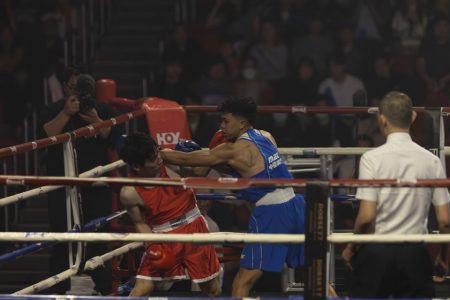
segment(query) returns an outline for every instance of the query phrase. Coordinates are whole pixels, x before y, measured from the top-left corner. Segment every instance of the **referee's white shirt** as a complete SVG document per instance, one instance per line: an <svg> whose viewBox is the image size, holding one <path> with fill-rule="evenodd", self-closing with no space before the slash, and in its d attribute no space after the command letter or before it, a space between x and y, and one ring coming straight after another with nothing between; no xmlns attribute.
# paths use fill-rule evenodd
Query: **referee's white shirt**
<svg viewBox="0 0 450 300"><path fill-rule="evenodd" d="M356 198L362 200L373 201L377 202L375 230L375 234L427 234L427 222L430 204L439 205L450 202L450 196L447 188L437 188L385 187L383 188L358 188ZM437 156L413 142L409 134L405 133L393 133L388 136L385 144L367 152L361 157L359 171L359 179L425 179L446 178L441 162Z"/></svg>

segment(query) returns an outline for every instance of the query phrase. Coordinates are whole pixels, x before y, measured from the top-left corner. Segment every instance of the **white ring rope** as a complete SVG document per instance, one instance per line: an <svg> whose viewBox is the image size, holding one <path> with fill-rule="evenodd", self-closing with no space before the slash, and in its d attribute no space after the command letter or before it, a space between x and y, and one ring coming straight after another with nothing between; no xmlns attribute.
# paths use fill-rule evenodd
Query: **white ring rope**
<svg viewBox="0 0 450 300"><path fill-rule="evenodd" d="M78 241L89 242L103 242L110 241L133 242L176 242L199 243L262 243L304 243L305 239L305 234L261 234L245 233L227 232L205 233L181 234L162 234L152 233L148 234L136 233L81 233L77 232L65 233L43 232L5 232L0 235L0 241L12 241L35 242L47 241L72 242ZM445 243L450 242L450 234L391 234L387 235L381 234L364 234L334 233L328 236L328 241L332 243L388 243L411 242L440 243Z"/></svg>
<svg viewBox="0 0 450 300"><path fill-rule="evenodd" d="M71 277L77 274L76 268L70 268L60 273L48 278L41 281L31 286L25 288L14 293L13 295L22 295L35 293L53 286L58 283ZM136 242L134 243L130 243L100 256L93 257L85 263L84 271L92 270L102 265L107 261L113 258L131 251L138 248L144 244L141 242Z"/></svg>
<svg viewBox="0 0 450 300"><path fill-rule="evenodd" d="M30 190L20 193L6 197L0 199L0 207L24 200L45 193L65 187L63 186L43 186L38 188ZM121 160L117 161L107 165L102 166L98 166L92 169L82 173L78 177L83 178L97 177L105 173L120 167L127 165Z"/></svg>
<svg viewBox="0 0 450 300"><path fill-rule="evenodd" d="M423 243L446 243L450 242L450 234L422 234L424 235L416 234L356 234L342 233L340 234L334 233L328 236L328 241L332 243Z"/></svg>
<svg viewBox="0 0 450 300"><path fill-rule="evenodd" d="M307 155L361 155L366 152L372 149L367 147L318 147L316 148L312 147L307 148L278 148L279 153L282 155L302 155L300 156Z"/></svg>
<svg viewBox="0 0 450 300"><path fill-rule="evenodd" d="M94 242L119 241L124 242L178 242L201 243L248 243L303 243L306 237L302 234L256 234L228 232L206 233L178 234L167 234L151 233L147 234L137 233L67 233L41 232L4 232L0 234L0 241L22 241L33 242L44 241L73 242L77 241Z"/></svg>
<svg viewBox="0 0 450 300"><path fill-rule="evenodd" d="M311 147L309 148L278 148L281 155L340 155L361 155L374 148L366 147L319 147L315 148ZM450 147L444 147L444 151L445 155L450 155Z"/></svg>
<svg viewBox="0 0 450 300"><path fill-rule="evenodd" d="M304 243L305 239L304 234L261 234L245 233L227 232L205 233L181 234L162 234L152 233L148 234L136 233L81 233L77 232L65 233L43 232L5 232L0 234L0 241L12 241L35 242L49 241L70 242L82 241L85 242L101 242L110 241L133 242L176 242L199 243L262 243ZM433 243L446 243L450 242L450 234L390 234L386 235L382 234L364 234L334 233L328 236L329 243L382 243L416 242Z"/></svg>

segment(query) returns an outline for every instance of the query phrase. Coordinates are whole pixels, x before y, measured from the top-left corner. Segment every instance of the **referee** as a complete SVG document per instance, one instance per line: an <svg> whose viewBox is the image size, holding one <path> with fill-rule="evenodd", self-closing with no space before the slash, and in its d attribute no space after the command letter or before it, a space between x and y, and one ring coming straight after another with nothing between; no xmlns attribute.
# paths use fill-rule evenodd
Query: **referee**
<svg viewBox="0 0 450 300"><path fill-rule="evenodd" d="M433 265L424 243L376 243L359 246L349 243L342 253L342 257L352 269L352 277L351 296L376 298L399 297L405 298L416 297L434 297L433 276ZM387 138L386 143L366 153L361 157L359 169L359 179L433 179L446 177L440 159L412 141L409 132L410 126L417 116L412 109L412 102L407 95L395 91L387 94L380 102L378 120L381 131ZM358 188L356 196L360 201L360 206L354 227L354 234L427 234L427 221L430 204L433 204L439 227L440 233L450 233L449 194L447 188L375 187ZM444 274L448 272L447 247L443 246L435 263Z"/></svg>

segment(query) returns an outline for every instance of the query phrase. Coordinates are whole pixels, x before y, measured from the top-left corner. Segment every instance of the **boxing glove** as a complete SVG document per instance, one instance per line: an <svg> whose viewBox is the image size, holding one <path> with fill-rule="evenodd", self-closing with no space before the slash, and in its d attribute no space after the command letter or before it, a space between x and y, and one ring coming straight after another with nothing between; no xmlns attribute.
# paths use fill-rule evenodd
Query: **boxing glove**
<svg viewBox="0 0 450 300"><path fill-rule="evenodd" d="M219 145L227 142L223 134L222 130L218 130L214 135L211 140L209 144L209 148L212 149L218 146Z"/></svg>
<svg viewBox="0 0 450 300"><path fill-rule="evenodd" d="M156 269L168 270L175 266L176 262L176 257L172 250L166 246L159 244L148 244L146 248L146 254L152 267Z"/></svg>
<svg viewBox="0 0 450 300"><path fill-rule="evenodd" d="M183 152L190 152L200 150L202 149L197 143L191 140L182 140L178 142L175 147L175 150Z"/></svg>

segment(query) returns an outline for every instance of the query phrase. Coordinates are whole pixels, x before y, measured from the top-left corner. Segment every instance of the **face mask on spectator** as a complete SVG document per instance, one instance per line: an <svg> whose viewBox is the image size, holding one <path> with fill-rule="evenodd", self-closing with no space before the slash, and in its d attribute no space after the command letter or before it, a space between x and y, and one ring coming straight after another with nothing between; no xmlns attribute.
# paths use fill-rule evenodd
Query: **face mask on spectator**
<svg viewBox="0 0 450 300"><path fill-rule="evenodd" d="M246 68L242 70L242 76L247 80L251 80L255 79L257 74L257 70L253 68Z"/></svg>

